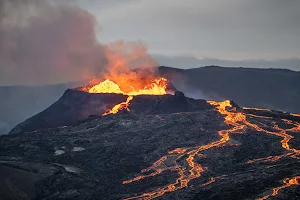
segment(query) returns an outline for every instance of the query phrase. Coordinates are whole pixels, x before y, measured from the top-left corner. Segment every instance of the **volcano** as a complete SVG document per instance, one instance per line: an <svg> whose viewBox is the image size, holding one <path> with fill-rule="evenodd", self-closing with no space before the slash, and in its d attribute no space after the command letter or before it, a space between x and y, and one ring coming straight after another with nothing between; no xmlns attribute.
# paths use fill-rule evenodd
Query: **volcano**
<svg viewBox="0 0 300 200"><path fill-rule="evenodd" d="M221 102L200 100L189 98L176 89L163 84L164 91L173 91L151 94L144 93L140 95L129 93L117 88L118 93L103 93L88 87L67 90L61 98L47 109L18 125L6 136L0 138L0 168L1 180L0 199L165 199L300 199L300 189L299 185L300 177L300 115L271 110L254 108L243 108L229 100Z"/></svg>

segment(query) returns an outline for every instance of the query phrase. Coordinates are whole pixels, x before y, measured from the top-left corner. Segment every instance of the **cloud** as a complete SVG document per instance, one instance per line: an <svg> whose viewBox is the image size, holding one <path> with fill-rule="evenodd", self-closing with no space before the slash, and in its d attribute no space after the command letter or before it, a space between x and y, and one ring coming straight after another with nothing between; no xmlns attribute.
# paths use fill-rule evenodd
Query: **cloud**
<svg viewBox="0 0 300 200"><path fill-rule="evenodd" d="M99 29L97 22L93 15L82 6L83 1L77 0L5 0L2 5L2 9L3 17L0 23L0 61L1 65L0 72L0 85L8 85L27 84L34 85L54 83L63 83L81 80L89 80L95 77L103 77L102 74L110 69L113 62L125 62L126 67L133 68L137 65L152 66L157 65L148 54L146 45L139 41L126 42L121 40L105 44L100 43L96 37L96 33ZM116 1L112 1L110 5L115 5Z"/></svg>
<svg viewBox="0 0 300 200"><path fill-rule="evenodd" d="M105 64L106 60L103 53L104 49L98 42L95 36L95 26L96 22L93 16L87 11L65 1L27 0L22 1L16 0L5 0L2 4L2 12L3 16L0 25L0 61L1 65L0 80L0 84L35 84L65 82L88 78L92 76Z"/></svg>
<svg viewBox="0 0 300 200"><path fill-rule="evenodd" d="M98 37L103 41L112 41L117 38L130 39L130 40L139 38L147 42L152 53L168 55L178 55L187 54L195 56L199 58L208 57L228 60L273 59L286 59L295 57L299 59L300 51L300 28L298 19L300 18L300 1L296 0L289 0L285 1L275 0L247 0L243 1L237 0L217 0L213 1L209 0L163 0L159 1L139 0L113 6L99 12L97 5L93 5L93 9L88 3L86 6L97 18L102 25L102 33Z"/></svg>
<svg viewBox="0 0 300 200"><path fill-rule="evenodd" d="M122 1L92 0L3 0L1 5L0 38L0 85L35 84L66 82L76 80L89 79L102 71L107 62L104 43L108 43L120 39L133 41L138 39L147 42L151 53L176 57L177 61L184 63L188 59L184 56L188 54L196 65L199 59L202 63L224 65L229 66L233 65L270 67L275 66L297 70L300 48L300 28L298 20L300 16L300 1L296 0L281 1L277 0L248 0L244 1L236 0L221 1L199 0L161 0L160 2L148 0L126 0ZM177 66L171 62L165 65ZM217 58L215 59L201 59L202 58ZM180 56L184 60L177 60ZM275 60L270 62L264 60ZM186 68L186 64L182 67Z"/></svg>
<svg viewBox="0 0 300 200"><path fill-rule="evenodd" d="M215 65L219 66L232 67L258 68L269 68L286 69L290 69L296 71L300 71L300 59L295 58L293 59L289 59L267 60L243 60L239 61L231 60L225 60L209 58L201 59L191 56L169 56L157 55L153 55L153 58L157 60L160 64L164 66L168 66L185 69L192 68Z"/></svg>

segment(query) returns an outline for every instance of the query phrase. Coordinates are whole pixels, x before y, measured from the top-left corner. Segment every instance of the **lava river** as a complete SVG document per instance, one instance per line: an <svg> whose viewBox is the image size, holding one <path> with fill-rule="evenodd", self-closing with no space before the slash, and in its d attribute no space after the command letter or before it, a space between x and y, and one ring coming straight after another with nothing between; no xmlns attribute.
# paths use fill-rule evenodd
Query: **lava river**
<svg viewBox="0 0 300 200"><path fill-rule="evenodd" d="M230 146L234 146L230 142L232 134L242 134L251 129L264 134L270 134L281 138L281 145L284 150L286 150L286 153L282 155L271 156L248 161L248 164L252 164L256 162L273 162L284 157L296 158L300 154L300 150L291 147L289 141L294 138L288 132L300 132L300 124L291 120L282 119L283 122L293 128L281 129L274 121L274 125L271 130L264 128L266 125L262 123L258 124L252 123L250 119L267 118L273 119L270 117L265 117L252 114L245 114L247 112L239 111L233 106L229 100L227 100L222 102L208 101L208 103L215 107L218 112L224 116L224 122L228 125L228 129L218 131L219 140L203 145L192 147L187 147L177 148L168 152L168 153L160 158L149 167L143 170L137 175L131 179L122 181L124 185L144 179L156 176L166 171L177 174L177 179L173 182L161 187L156 188L152 191L136 195L126 199L126 200L139 199L153 199L183 188L189 187L189 182L194 179L200 178L201 176L208 168L195 161L196 156L205 157L203 151L213 148L221 147L225 145ZM274 188L272 191L266 191L267 195L259 197L260 200L266 199L272 196L276 196L279 192L279 191L292 185L298 185L299 176L288 177L282 181L282 186ZM209 181L203 184L202 187L206 187L207 185L212 184L218 179L222 179L224 177L220 176L218 177L211 177ZM179 164L179 159L181 159L184 158L184 164Z"/></svg>

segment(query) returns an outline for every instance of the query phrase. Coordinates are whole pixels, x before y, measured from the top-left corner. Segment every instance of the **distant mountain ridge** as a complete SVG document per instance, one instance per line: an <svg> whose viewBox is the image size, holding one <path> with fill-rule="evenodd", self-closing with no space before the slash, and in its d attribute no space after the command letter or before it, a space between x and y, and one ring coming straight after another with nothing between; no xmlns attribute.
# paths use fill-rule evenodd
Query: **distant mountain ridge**
<svg viewBox="0 0 300 200"><path fill-rule="evenodd" d="M249 107L257 107L299 113L300 111L300 72L294 71L287 69L268 69L246 68L235 68L215 66L210 66L188 69L180 69L162 66L158 68L159 74L167 78L172 82L173 82L176 88L182 91L188 96L198 97L197 93L205 99L211 99L222 100L229 99L233 100L242 106Z"/></svg>
<svg viewBox="0 0 300 200"><path fill-rule="evenodd" d="M265 69L269 68L280 69L280 68L289 69L296 71L300 71L300 59L298 58L281 59L273 60L256 59L244 60L228 60L212 58L198 58L193 56L183 55L172 56L158 55L153 54L152 57L156 60L163 66L171 66L176 68L191 69L189 68L214 65L218 66L231 67L239 68L237 67L250 68L254 68L259 69L263 68Z"/></svg>

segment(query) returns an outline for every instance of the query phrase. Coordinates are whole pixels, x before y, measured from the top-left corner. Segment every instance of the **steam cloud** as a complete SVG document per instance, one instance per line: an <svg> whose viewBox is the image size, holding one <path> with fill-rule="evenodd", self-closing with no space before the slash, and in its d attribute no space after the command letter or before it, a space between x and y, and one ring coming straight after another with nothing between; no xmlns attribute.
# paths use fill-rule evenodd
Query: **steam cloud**
<svg viewBox="0 0 300 200"><path fill-rule="evenodd" d="M95 28L97 26L95 18L87 11L77 6L73 1L61 0L4 0L1 5L0 38L0 85L7 85L28 84L32 85L54 83L68 82L78 80L87 80L100 75L105 66L109 66L108 50L119 51L123 55L129 56L131 65L136 65L131 54L140 50L142 59L152 59L147 55L147 50L143 44L138 42L125 43L121 41L107 45L102 45L97 41Z"/></svg>

